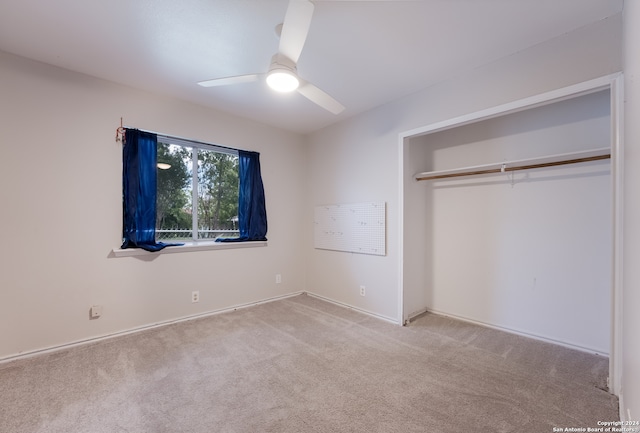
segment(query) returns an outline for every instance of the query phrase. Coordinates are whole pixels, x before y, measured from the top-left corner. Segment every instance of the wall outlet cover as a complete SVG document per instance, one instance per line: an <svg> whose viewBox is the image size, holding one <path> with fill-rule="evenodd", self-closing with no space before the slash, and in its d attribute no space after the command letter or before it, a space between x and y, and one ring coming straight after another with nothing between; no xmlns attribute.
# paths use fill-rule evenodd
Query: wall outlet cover
<svg viewBox="0 0 640 433"><path fill-rule="evenodd" d="M100 317L102 313L102 306L98 305L94 305L90 307L90 319L96 319Z"/></svg>

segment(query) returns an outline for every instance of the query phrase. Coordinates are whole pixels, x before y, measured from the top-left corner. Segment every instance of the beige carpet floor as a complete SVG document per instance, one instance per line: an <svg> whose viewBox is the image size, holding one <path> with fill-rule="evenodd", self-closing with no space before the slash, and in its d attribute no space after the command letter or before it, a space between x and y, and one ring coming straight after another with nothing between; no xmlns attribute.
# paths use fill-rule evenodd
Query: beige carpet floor
<svg viewBox="0 0 640 433"><path fill-rule="evenodd" d="M0 365L0 433L147 432L151 433L358 432L404 433L411 432L494 432L545 433L564 427L597 427L597 422L618 420L618 399L605 391L608 359L427 313L403 328L303 294L295 297L95 343Z"/></svg>

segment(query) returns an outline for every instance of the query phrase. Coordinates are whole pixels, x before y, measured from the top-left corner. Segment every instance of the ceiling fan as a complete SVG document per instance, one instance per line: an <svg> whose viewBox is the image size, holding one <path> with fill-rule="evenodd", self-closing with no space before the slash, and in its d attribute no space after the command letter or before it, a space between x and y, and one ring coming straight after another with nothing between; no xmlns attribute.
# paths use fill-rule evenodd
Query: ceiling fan
<svg viewBox="0 0 640 433"><path fill-rule="evenodd" d="M322 90L300 77L297 72L297 63L305 43L311 22L314 6L309 0L290 0L283 23L275 28L280 35L279 51L272 58L267 74L252 74L226 77L198 82L200 86L209 87L236 84L255 81L266 75L266 82L273 89L280 92L290 92L296 90L305 97L321 107L334 114L338 114L345 109L343 105Z"/></svg>

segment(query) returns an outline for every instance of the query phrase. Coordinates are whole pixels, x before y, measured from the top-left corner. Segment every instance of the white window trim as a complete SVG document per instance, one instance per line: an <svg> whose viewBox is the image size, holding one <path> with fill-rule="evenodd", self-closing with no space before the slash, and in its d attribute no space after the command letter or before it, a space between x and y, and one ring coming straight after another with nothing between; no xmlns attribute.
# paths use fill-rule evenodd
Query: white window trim
<svg viewBox="0 0 640 433"><path fill-rule="evenodd" d="M161 142L166 144L179 146L185 148L189 148L193 149L192 156L192 167L198 167L198 150L210 151L235 156L239 156L239 151L238 149L202 142L195 140L160 134L156 134L158 144ZM198 229L198 215L196 211L192 215L192 235L193 243L204 241L199 238ZM199 199L198 194L198 176L192 176L192 203L197 203Z"/></svg>
<svg viewBox="0 0 640 433"><path fill-rule="evenodd" d="M193 147L206 150L215 151L215 152L238 156L240 150L233 148L231 148L214 144L206 143L195 140L176 137L161 134L157 134L157 141L169 144L172 144L183 147Z"/></svg>
<svg viewBox="0 0 640 433"><path fill-rule="evenodd" d="M192 240L194 241L184 242L178 246L168 246L161 250L153 252L138 248L130 248L124 249L117 247L112 249L110 257L123 257L146 256L202 251L233 249L265 247L268 246L267 241L216 242L211 240ZM155 133L159 142L194 148L228 154L238 156L239 152L238 149L206 143L195 140L182 138ZM197 219L193 225L197 226ZM197 182L194 190L197 191ZM195 163L197 166L197 159Z"/></svg>
<svg viewBox="0 0 640 433"><path fill-rule="evenodd" d="M196 242L186 242L182 245L178 246L168 246L161 250L154 252L147 251L140 248L129 248L125 249L117 248L113 248L112 253L113 257L151 256L156 255L190 252L216 250L232 249L249 248L264 247L268 246L267 241L253 241L231 242L200 241Z"/></svg>

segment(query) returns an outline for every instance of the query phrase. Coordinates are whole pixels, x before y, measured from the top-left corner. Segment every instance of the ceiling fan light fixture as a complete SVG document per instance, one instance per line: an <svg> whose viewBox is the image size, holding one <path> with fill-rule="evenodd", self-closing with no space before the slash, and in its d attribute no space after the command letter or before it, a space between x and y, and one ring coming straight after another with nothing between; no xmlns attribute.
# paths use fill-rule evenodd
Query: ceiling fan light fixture
<svg viewBox="0 0 640 433"><path fill-rule="evenodd" d="M266 81L267 83L273 90L284 93L291 92L295 90L299 87L299 81L295 74L288 70L283 68L282 69L278 68L279 69L272 69L267 76Z"/></svg>
<svg viewBox="0 0 640 433"><path fill-rule="evenodd" d="M280 39L278 50L272 57L266 78L267 85L277 92L292 92L296 90L304 97L320 107L336 115L341 113L345 107L328 94L299 76L297 72L297 63L307 38L311 24L314 8L313 0L289 0L283 23L276 26L275 33ZM203 81L198 84L204 87L208 87L240 83L248 81L255 81L259 77L263 78L266 74L252 74L227 77Z"/></svg>

